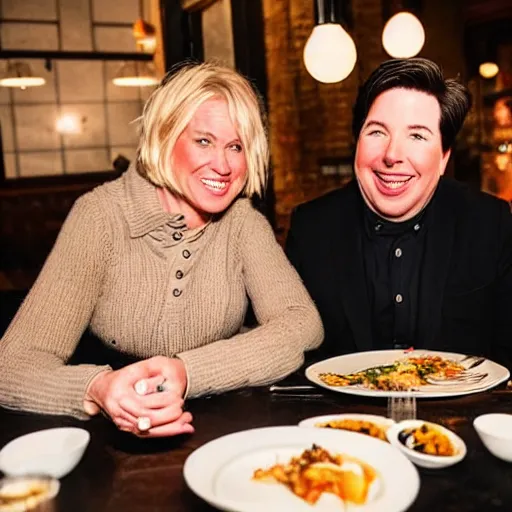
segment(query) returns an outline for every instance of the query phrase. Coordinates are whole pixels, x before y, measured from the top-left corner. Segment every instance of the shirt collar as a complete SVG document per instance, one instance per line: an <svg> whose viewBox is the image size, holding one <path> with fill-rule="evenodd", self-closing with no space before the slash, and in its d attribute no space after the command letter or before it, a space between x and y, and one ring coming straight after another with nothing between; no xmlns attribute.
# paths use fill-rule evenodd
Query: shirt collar
<svg viewBox="0 0 512 512"><path fill-rule="evenodd" d="M133 163L123 176L125 191L125 200L124 207L131 237L136 238L141 237L165 225L170 225L176 229L187 229L183 214L172 214L164 211L159 200L156 187L138 173L136 167Z"/></svg>
<svg viewBox="0 0 512 512"><path fill-rule="evenodd" d="M387 236L400 236L408 232L420 232L426 221L427 216L437 194L438 186L432 197L425 207L412 218L402 222L393 222L383 218L369 208L363 198L364 223L366 232L370 236L380 235Z"/></svg>

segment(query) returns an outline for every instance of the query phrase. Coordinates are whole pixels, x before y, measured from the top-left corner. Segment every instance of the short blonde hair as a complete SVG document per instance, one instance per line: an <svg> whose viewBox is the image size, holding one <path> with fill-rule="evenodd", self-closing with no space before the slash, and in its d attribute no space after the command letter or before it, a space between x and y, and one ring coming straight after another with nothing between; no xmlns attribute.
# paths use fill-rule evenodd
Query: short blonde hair
<svg viewBox="0 0 512 512"><path fill-rule="evenodd" d="M178 194L182 195L170 168L171 156L177 139L187 126L198 108L208 99L219 96L226 100L232 121L237 129L244 150L247 166L246 182L242 194L249 197L255 194L261 196L264 192L268 175L269 152L264 111L261 98L248 80L232 69L215 63L187 63L180 66L178 70L171 70L151 95L145 105L141 119L141 135L137 155L137 164L138 172L156 186L164 187Z"/></svg>

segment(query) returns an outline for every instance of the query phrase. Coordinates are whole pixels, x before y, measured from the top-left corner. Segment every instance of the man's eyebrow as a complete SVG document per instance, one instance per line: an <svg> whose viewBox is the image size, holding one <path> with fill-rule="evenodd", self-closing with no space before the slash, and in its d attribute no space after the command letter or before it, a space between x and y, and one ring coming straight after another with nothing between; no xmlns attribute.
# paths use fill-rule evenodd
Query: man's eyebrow
<svg viewBox="0 0 512 512"><path fill-rule="evenodd" d="M432 134L433 136L433 133L431 129L424 125L421 125L418 124L414 125L410 125L409 124L408 129L413 130L425 130Z"/></svg>
<svg viewBox="0 0 512 512"><path fill-rule="evenodd" d="M380 121L374 120L370 120L365 123L364 128L366 128L370 126L375 125L385 128L387 130L388 128L386 124Z"/></svg>

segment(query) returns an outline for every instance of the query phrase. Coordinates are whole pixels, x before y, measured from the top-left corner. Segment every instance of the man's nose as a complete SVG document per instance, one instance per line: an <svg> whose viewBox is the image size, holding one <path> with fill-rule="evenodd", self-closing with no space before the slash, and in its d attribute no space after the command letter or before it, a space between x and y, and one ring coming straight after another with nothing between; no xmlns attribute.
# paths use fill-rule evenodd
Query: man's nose
<svg viewBox="0 0 512 512"><path fill-rule="evenodd" d="M384 162L387 167L392 167L395 165L403 162L403 158L400 143L398 140L391 138L387 147L383 158Z"/></svg>

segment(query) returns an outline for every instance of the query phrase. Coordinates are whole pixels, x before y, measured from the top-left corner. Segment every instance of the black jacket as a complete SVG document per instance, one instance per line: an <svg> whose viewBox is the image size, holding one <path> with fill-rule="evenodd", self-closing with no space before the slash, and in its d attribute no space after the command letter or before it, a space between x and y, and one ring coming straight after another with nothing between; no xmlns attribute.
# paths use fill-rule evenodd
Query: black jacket
<svg viewBox="0 0 512 512"><path fill-rule="evenodd" d="M483 354L510 366L512 350L512 215L508 204L491 196L471 190L458 182L442 179L429 212L429 223L420 280L416 347L470 354ZM326 339L315 358L373 349L370 304L368 299L362 252L363 217L361 196L356 182L352 181L346 186L294 209L286 245L288 257L297 269L317 306L324 323Z"/></svg>

